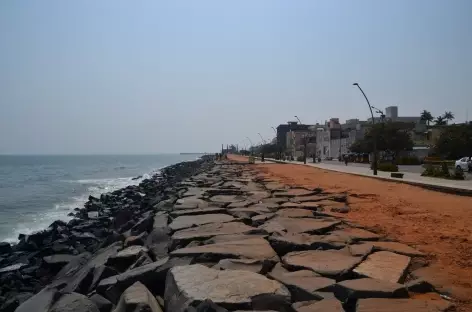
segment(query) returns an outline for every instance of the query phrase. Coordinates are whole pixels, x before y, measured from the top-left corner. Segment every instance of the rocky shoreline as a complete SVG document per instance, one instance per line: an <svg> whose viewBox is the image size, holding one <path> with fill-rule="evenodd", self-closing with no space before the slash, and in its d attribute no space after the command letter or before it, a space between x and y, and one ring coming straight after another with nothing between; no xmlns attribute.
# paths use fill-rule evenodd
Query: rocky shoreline
<svg viewBox="0 0 472 312"><path fill-rule="evenodd" d="M265 311L359 311L448 311L454 307L449 301L441 299L432 285L419 274L425 255L411 247L388 239L380 235L344 221L338 214L350 212L346 194L325 193L322 189L291 188L255 175L250 165L215 161L208 157L198 161L178 164L164 169L160 176L98 198L91 198L69 223L56 221L44 232L22 237L16 246L0 245L0 311L37 312L53 311L106 312L150 311L154 312L215 311L219 312L252 310ZM437 296L436 300L421 299L424 293Z"/></svg>

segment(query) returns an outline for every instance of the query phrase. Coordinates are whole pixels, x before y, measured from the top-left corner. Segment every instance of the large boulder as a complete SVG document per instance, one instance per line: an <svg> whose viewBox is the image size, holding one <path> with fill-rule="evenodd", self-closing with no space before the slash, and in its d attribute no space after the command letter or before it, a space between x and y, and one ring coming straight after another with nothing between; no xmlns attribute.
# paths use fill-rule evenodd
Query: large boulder
<svg viewBox="0 0 472 312"><path fill-rule="evenodd" d="M90 299L83 295L76 293L68 293L70 294L65 294L61 296L59 300L54 303L49 312L100 312L97 306Z"/></svg>
<svg viewBox="0 0 472 312"><path fill-rule="evenodd" d="M121 296L118 304L114 312L163 312L153 295L141 282L137 282L125 290Z"/></svg>
<svg viewBox="0 0 472 312"><path fill-rule="evenodd" d="M0 242L0 254L8 253L11 252L12 249L10 243L6 242Z"/></svg>
<svg viewBox="0 0 472 312"><path fill-rule="evenodd" d="M196 265L180 266L172 268L169 272L166 281L165 295L164 295L166 311L183 312L190 306L194 306L198 303L206 299L212 300L216 304L224 308L231 310L241 309L266 310L271 309L278 310L282 310L288 306L290 302L290 293L287 288L278 282L267 278L262 275L247 271L233 270L227 270L221 271L209 268L203 265L195 264Z"/></svg>
<svg viewBox="0 0 472 312"><path fill-rule="evenodd" d="M345 302L351 300L363 298L393 298L408 297L408 293L405 287L400 284L369 278L362 278L360 279L347 280L337 283L335 286L334 292L338 298Z"/></svg>
<svg viewBox="0 0 472 312"><path fill-rule="evenodd" d="M386 251L379 251L368 256L367 259L357 266L354 270L355 273L364 276L378 279L393 283L403 282L403 278L410 263L410 257Z"/></svg>

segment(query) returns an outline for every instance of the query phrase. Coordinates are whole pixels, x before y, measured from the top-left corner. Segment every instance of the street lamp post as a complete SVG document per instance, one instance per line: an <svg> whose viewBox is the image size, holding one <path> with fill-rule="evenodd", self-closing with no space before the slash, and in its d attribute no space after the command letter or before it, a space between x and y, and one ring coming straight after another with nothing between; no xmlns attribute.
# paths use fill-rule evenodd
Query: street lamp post
<svg viewBox="0 0 472 312"><path fill-rule="evenodd" d="M373 174L376 175L377 175L377 137L375 134L376 133L374 129L373 128L374 133L373 152ZM354 86L357 86L362 93L366 100L370 110L372 118L372 124L374 127L375 123L374 116L373 114L372 107L366 95L358 83L353 83Z"/></svg>
<svg viewBox="0 0 472 312"><path fill-rule="evenodd" d="M252 152L253 148L253 144L249 137L246 137L250 143L251 144L250 149L250 153L252 156L253 150Z"/></svg>

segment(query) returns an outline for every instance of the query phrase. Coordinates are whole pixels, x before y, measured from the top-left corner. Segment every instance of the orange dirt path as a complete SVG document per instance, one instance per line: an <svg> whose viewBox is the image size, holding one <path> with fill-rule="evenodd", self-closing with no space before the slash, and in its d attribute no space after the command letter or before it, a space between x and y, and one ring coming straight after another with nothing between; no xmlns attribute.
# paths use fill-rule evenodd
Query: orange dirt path
<svg viewBox="0 0 472 312"><path fill-rule="evenodd" d="M390 182L310 167L292 164L257 164L253 167L261 173L285 184L303 186L312 188L319 187L328 192L346 192L351 195L348 199L351 209L348 214L342 215L345 219L367 227L386 235L391 238L410 245L428 254L429 267L428 271L434 276L435 284L442 285L441 290L446 291L463 303L458 307L460 311L472 311L472 197L467 197L437 192L406 184ZM229 155L231 160L243 161L247 162L247 158L239 156Z"/></svg>

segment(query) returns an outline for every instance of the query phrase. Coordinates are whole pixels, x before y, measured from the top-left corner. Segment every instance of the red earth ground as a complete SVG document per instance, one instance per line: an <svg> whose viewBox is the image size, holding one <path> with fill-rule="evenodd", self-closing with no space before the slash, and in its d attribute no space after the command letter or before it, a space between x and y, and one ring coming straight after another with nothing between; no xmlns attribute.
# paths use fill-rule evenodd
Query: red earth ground
<svg viewBox="0 0 472 312"><path fill-rule="evenodd" d="M305 166L292 164L254 164L254 169L260 174L285 184L312 188L319 187L328 192L345 192L349 194L348 199L351 211L343 216L346 220L351 221L394 239L412 246L428 255L426 260L429 264L428 268L423 272L425 277L443 292L447 292L458 301L458 311L472 311L472 197L467 197L437 192L406 184L385 181ZM247 162L247 157L229 155L230 160Z"/></svg>

